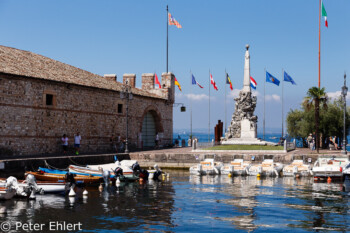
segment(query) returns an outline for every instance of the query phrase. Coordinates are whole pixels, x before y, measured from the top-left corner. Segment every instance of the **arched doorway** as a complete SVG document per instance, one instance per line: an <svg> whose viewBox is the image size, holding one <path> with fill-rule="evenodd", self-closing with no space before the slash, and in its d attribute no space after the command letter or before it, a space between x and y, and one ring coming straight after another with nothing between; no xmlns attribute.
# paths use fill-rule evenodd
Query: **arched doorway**
<svg viewBox="0 0 350 233"><path fill-rule="evenodd" d="M143 147L154 147L155 145L156 126L154 117L149 110L145 115L143 119L142 128L142 135Z"/></svg>

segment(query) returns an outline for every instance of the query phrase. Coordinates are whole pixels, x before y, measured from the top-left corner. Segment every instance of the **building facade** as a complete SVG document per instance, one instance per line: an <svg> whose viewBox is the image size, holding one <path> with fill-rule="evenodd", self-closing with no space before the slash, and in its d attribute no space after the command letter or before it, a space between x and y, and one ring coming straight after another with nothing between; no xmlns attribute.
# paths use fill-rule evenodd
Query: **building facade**
<svg viewBox="0 0 350 233"><path fill-rule="evenodd" d="M100 76L31 52L0 46L0 155L5 156L49 154L62 154L61 141L62 134L66 134L69 139L69 147L72 148L74 143L74 135L79 131L82 138L80 152L85 153L112 152L111 136L120 136L121 140L126 140L126 108L128 104L128 140L131 148L154 147L156 132L160 137L160 143L165 145L172 142L173 126L174 79L173 73L163 73L161 83L162 89L155 89L154 82L154 74L142 74L142 88L135 88L136 74L124 74L122 82L118 82L115 75ZM126 99L124 94L126 85L130 85L130 98Z"/></svg>

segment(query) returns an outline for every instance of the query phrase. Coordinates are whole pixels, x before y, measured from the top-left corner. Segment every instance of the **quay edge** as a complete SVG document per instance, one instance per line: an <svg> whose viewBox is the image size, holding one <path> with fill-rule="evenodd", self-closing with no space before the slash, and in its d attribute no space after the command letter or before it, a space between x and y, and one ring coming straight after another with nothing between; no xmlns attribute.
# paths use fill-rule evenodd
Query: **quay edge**
<svg viewBox="0 0 350 233"><path fill-rule="evenodd" d="M164 153L160 150L157 151L139 152L135 152L128 154L102 154L70 156L41 157L29 158L19 158L0 160L0 177L7 177L11 175L19 178L23 177L25 171L32 170L36 170L40 167L47 167L47 164L54 168L63 169L67 169L70 164L76 165L101 164L114 162L115 155L120 160L128 159L137 160L141 166L147 168L152 167L157 163L161 169L188 169L192 166L203 160L205 156L213 156L214 153L196 153L192 152L178 153ZM280 162L286 164L290 163L293 157L293 154L272 154L266 153L262 154L234 153L215 153L215 160L228 163L233 159L233 156L242 156L244 160L248 160L254 163L258 163L262 161L265 155L273 155L275 162ZM306 155L306 158L312 158L312 164L317 158L318 154L313 154L311 155Z"/></svg>

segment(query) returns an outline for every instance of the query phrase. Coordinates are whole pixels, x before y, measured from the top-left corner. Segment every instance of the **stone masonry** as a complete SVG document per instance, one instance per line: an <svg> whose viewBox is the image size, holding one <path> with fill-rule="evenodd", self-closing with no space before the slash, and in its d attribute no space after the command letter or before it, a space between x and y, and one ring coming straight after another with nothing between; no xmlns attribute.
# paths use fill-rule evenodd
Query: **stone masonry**
<svg viewBox="0 0 350 233"><path fill-rule="evenodd" d="M111 145L109 140L112 134L120 135L123 140L126 136L126 100L119 98L123 83L116 82L116 77L109 76L105 77L96 75L33 53L1 46L0 47L0 156L17 155L58 154L62 152L60 140L63 134L67 134L71 148L74 142L74 134L79 131L82 138L81 153L103 152L110 151ZM151 113L154 118L157 132L163 133L162 144L172 143L173 125L174 77L173 73L162 73L162 84L165 88L154 90L154 74L142 74L142 89L135 88L136 74L125 74L122 81L129 80L133 97L129 102L129 147L140 147L138 138L142 130L143 119L147 112ZM32 62L20 62L28 60ZM12 62L17 59L17 63ZM22 60L19 56L23 56Z"/></svg>

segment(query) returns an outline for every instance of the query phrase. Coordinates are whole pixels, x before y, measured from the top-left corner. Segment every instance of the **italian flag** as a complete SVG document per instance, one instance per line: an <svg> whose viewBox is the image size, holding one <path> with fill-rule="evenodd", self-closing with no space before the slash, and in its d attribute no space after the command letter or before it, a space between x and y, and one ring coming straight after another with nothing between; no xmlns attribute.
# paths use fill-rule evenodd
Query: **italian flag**
<svg viewBox="0 0 350 233"><path fill-rule="evenodd" d="M322 0L322 17L324 17L325 21L325 26L328 28L327 13L324 6L324 5Z"/></svg>

